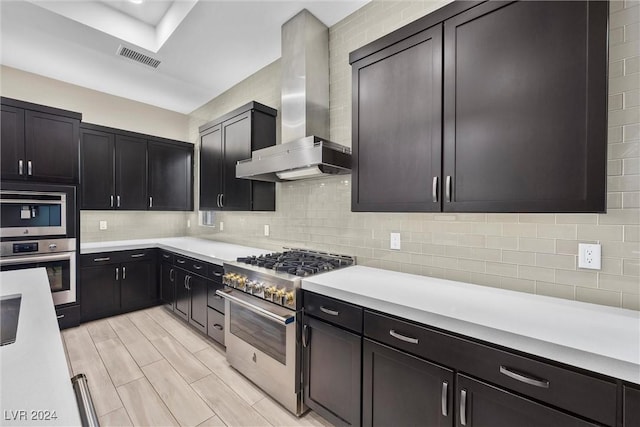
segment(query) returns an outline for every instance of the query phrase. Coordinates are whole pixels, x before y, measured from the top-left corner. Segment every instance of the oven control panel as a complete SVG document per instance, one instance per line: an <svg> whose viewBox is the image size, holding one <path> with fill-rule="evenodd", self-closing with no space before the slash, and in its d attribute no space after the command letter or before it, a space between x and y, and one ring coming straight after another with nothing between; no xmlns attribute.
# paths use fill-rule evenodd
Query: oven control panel
<svg viewBox="0 0 640 427"><path fill-rule="evenodd" d="M11 251L15 254L26 253L38 252L38 246L39 248L38 242L29 242L25 243L13 243L13 251Z"/></svg>

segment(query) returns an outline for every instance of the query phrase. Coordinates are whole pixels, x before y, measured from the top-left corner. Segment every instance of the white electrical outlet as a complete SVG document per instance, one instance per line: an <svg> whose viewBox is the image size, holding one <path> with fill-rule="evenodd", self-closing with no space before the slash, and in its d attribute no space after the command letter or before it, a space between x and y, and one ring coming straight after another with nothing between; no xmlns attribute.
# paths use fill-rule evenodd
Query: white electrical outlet
<svg viewBox="0 0 640 427"><path fill-rule="evenodd" d="M401 248L401 240L400 233L396 233L392 232L391 234L390 232L390 249L396 250L400 250Z"/></svg>
<svg viewBox="0 0 640 427"><path fill-rule="evenodd" d="M580 268L600 270L601 268L601 244L584 244L580 243L579 246L579 258L578 267Z"/></svg>
<svg viewBox="0 0 640 427"><path fill-rule="evenodd" d="M219 230L222 231L224 230L224 223L221 221L219 225Z"/></svg>
<svg viewBox="0 0 640 427"><path fill-rule="evenodd" d="M106 221L101 220L100 222L99 220L99 229L102 230L107 230L108 226Z"/></svg>
<svg viewBox="0 0 640 427"><path fill-rule="evenodd" d="M264 236L269 236L270 234L270 228L268 224L265 224L264 227Z"/></svg>

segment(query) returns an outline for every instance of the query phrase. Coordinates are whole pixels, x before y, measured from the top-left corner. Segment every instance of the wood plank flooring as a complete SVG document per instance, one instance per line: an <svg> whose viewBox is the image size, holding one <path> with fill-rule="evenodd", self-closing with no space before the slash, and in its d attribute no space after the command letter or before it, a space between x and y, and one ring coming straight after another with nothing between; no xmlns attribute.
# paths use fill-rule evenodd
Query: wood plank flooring
<svg viewBox="0 0 640 427"><path fill-rule="evenodd" d="M87 323L75 328L61 331L70 369L73 374L84 373L87 377L90 390L101 426L332 426L329 422L312 411L299 418L292 415L243 376L228 365L222 347L194 330L160 306L148 309Z"/></svg>

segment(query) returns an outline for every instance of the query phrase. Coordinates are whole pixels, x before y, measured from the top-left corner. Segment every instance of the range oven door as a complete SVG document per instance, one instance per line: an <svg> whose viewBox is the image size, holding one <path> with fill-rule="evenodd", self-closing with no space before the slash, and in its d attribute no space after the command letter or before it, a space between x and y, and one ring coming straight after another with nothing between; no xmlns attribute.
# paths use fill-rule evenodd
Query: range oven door
<svg viewBox="0 0 640 427"><path fill-rule="evenodd" d="M301 354L299 346L300 328L299 313L233 289L227 288L216 292L225 299L225 334L226 356L229 363L236 369L260 387L292 413L299 415L304 412L300 382L301 374Z"/></svg>
<svg viewBox="0 0 640 427"><path fill-rule="evenodd" d="M54 303L56 305L71 303L76 302L76 251L71 252L64 252L52 254L42 254L6 257L0 258L0 271L18 270L32 268L44 267L47 272Z"/></svg>

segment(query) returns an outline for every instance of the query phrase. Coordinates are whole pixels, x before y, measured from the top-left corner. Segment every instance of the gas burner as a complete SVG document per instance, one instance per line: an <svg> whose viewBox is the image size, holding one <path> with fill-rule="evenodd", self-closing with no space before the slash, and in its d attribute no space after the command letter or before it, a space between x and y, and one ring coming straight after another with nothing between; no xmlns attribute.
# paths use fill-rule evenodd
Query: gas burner
<svg viewBox="0 0 640 427"><path fill-rule="evenodd" d="M291 251L279 252L257 256L243 257L236 258L238 262L274 270L278 272L284 272L299 276L308 276L319 272L328 271L338 268L355 264L352 257L299 250L289 250Z"/></svg>

